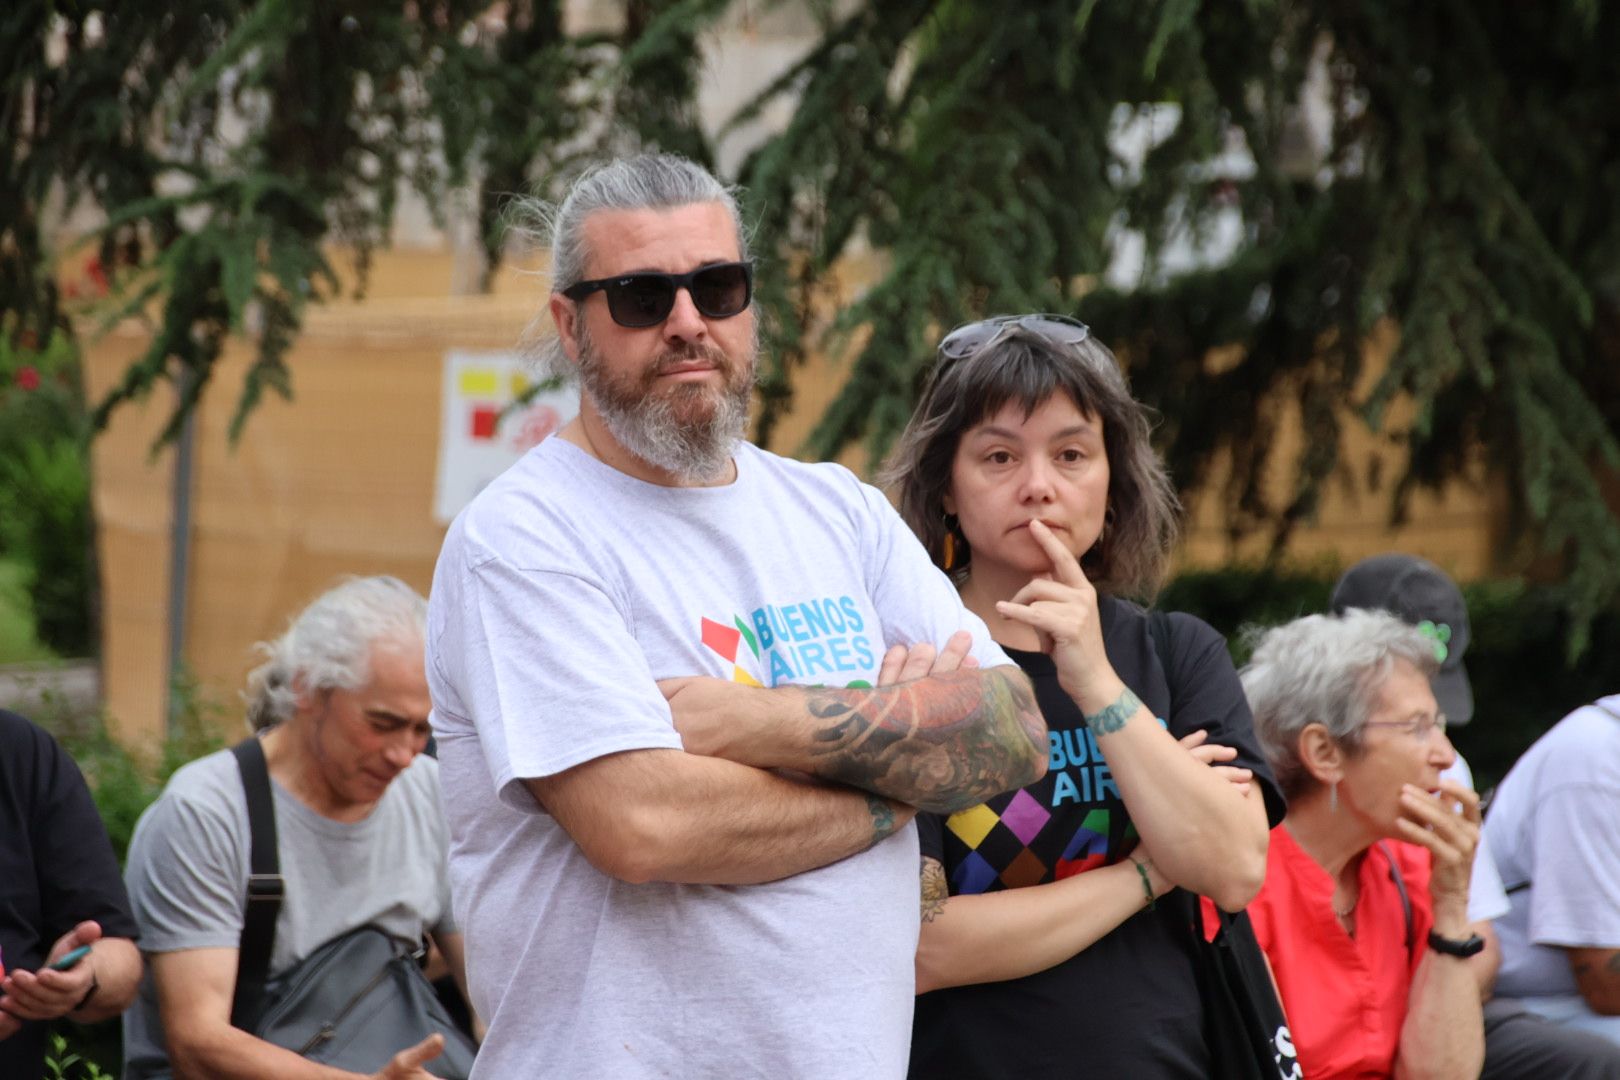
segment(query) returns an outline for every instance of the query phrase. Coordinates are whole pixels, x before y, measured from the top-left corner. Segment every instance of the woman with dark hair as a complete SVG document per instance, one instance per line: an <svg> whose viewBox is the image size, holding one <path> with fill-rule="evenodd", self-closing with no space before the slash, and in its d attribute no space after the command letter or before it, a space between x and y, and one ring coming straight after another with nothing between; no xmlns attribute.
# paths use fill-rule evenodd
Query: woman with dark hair
<svg viewBox="0 0 1620 1080"><path fill-rule="evenodd" d="M1050 772L1041 782L947 817L920 815L922 906L913 1077L1207 1077L1213 1070L1196 976L1196 931L1190 898L1166 896L1179 886L1236 911L1262 884L1269 824L1280 820L1284 805L1254 739L1249 711L1221 635L1184 613L1156 621L1124 596L1150 596L1160 582L1176 531L1177 499L1150 441L1146 409L1133 399L1113 355L1079 323L1056 315L994 318L959 328L943 339L934 371L888 469L904 517L994 637L1031 678L1050 730Z"/></svg>

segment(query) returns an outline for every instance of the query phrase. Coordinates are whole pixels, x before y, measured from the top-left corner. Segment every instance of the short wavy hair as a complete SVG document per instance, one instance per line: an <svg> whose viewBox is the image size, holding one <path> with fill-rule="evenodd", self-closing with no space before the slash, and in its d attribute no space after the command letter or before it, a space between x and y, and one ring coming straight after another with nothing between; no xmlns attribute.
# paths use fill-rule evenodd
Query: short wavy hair
<svg viewBox="0 0 1620 1080"><path fill-rule="evenodd" d="M1072 346L1055 342L1027 328L1010 326L988 345L965 357L939 360L930 374L917 407L883 471L882 483L897 494L900 513L942 570L946 525L943 501L950 488L954 460L962 435L1012 402L1022 407L1027 417L1055 394L1065 394L1081 411L1101 420L1109 467L1108 522L1097 544L1079 559L1087 578L1103 592L1150 599L1162 582L1179 530L1180 503L1161 458L1151 444L1152 416L1150 409L1135 399L1112 351L1091 336ZM960 581L971 564L971 551L958 530L955 538L956 560L949 572Z"/></svg>
<svg viewBox="0 0 1620 1080"><path fill-rule="evenodd" d="M266 659L249 674L243 695L250 729L260 731L290 719L296 711L300 694L335 688L355 690L370 678L370 657L378 645L420 649L425 635L426 602L413 588L393 576L349 577L317 598L291 620L287 630L277 639L254 646Z"/></svg>
<svg viewBox="0 0 1620 1080"><path fill-rule="evenodd" d="M1350 608L1339 615L1308 615L1273 628L1251 628L1246 634L1255 647L1251 658L1240 674L1262 748L1285 797L1291 799L1318 787L1298 755L1299 734L1312 723L1324 725L1334 742L1352 756L1361 753L1366 725L1379 691L1397 660L1406 660L1430 679L1438 671L1433 642L1415 627L1387 611Z"/></svg>

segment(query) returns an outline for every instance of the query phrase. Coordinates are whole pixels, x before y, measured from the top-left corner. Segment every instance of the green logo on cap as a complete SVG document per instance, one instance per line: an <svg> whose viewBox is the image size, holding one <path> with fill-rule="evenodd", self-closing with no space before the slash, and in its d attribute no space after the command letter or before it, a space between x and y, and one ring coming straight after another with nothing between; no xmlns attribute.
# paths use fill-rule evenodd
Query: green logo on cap
<svg viewBox="0 0 1620 1080"><path fill-rule="evenodd" d="M1444 663L1449 653L1448 645L1452 635L1451 629L1448 624L1437 624L1429 620L1424 620L1417 624L1417 629L1425 636L1431 639L1437 661Z"/></svg>

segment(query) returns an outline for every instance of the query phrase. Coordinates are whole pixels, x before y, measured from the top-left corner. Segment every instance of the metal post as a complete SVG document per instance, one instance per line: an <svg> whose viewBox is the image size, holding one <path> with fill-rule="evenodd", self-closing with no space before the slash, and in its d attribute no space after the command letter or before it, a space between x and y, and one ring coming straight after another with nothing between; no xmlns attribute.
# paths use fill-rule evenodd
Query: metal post
<svg viewBox="0 0 1620 1080"><path fill-rule="evenodd" d="M178 720L183 704L178 688L185 661L186 625L189 585L189 564L191 533L191 506L193 479L194 408L184 419L177 441L173 485L168 610L168 683L166 695L165 732L171 737L178 734ZM182 368L179 387L180 401L186 400L193 375L189 368Z"/></svg>

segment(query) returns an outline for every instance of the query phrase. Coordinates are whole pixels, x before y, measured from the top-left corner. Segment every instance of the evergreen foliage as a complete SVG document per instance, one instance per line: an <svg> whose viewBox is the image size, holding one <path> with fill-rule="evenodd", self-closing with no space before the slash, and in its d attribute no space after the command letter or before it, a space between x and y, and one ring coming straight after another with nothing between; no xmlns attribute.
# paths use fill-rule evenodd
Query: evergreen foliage
<svg viewBox="0 0 1620 1080"><path fill-rule="evenodd" d="M1102 4L1087 0L992 6L957 0L865 0L747 114L781 93L800 96L792 125L753 154L743 171L768 243L788 272L763 277L762 299L776 311L762 429L767 438L791 400L791 377L813 347L846 356L849 377L804 449L817 458L859 441L881 456L906 419L941 332L976 314L1047 309L1080 315L1127 360L1138 394L1162 411L1164 447L1179 485L1199 488L1222 459L1234 466L1221 492L1233 534L1269 528L1278 550L1333 478L1361 471L1342 451L1346 402L1411 455L1409 468L1386 484L1398 519L1415 489L1492 473L1506 479L1516 519L1503 534L1526 539L1507 557L1522 565L1540 555L1576 619L1571 646L1580 649L1587 619L1620 591L1620 522L1601 485L1620 474L1620 218L1620 87L1610 70L1620 44L1620 11L1570 0L1531 5L1347 5L1313 2ZM834 262L863 242L883 255L883 275L820 336L809 314ZM1125 227L1146 239L1145 271L1127 290L1100 285L1111 234ZM1166 256L1212 233L1232 207L1241 214L1242 237L1218 265L1174 268ZM1309 433L1283 490L1265 482L1289 406ZM1399 329L1398 347L1368 393L1364 343L1386 322ZM1311 148L1302 120L1308 79L1321 81L1328 145ZM1147 154L1135 160L1110 139L1133 126L1150 134ZM1416 412L1410 424L1387 421L1395 396L1408 394Z"/></svg>
<svg viewBox="0 0 1620 1080"><path fill-rule="evenodd" d="M491 268L504 242L500 205L509 194L550 187L582 159L648 142L707 157L695 119L695 34L725 6L723 0L628 0L622 30L574 35L565 32L561 0L432 0L403 4L386 0L17 0L0 11L0 134L10 149L0 169L0 332L15 341L46 340L74 329L54 277L62 255L48 233L64 198L106 219L95 237L97 271L106 274L114 303L97 309L107 325L126 317L151 318L152 345L94 411L99 426L117 406L169 380L180 395L162 439L170 440L206 389L229 334L249 335L258 350L238 396L233 438L264 393L292 394L285 358L309 304L334 297L341 283L325 252L335 243L355 252L360 292L371 253L387 242L402 188L412 186L442 215L448 193L473 188Z"/></svg>
<svg viewBox="0 0 1620 1080"><path fill-rule="evenodd" d="M1184 490L1215 479L1234 535L1269 528L1279 550L1330 482L1362 471L1342 450L1347 401L1411 456L1404 475L1381 479L1398 518L1416 489L1489 474L1507 478L1515 548L1504 561L1559 577L1577 628L1620 590L1620 526L1611 500L1620 459L1620 86L1607 70L1620 44L1620 11L1578 0L1529 5L1337 5L1316 0L976 3L965 0L783 0L807 4L827 27L813 51L736 118L741 123L784 94L797 103L789 128L755 150L741 171L771 266L759 282L770 318L761 438L769 441L792 398L792 376L812 350L844 355L849 377L803 451L820 458L856 442L881 455L907 418L941 331L979 313L1047 309L1080 314L1126 359L1139 394L1163 412L1165 451ZM48 224L67 197L106 215L94 247L117 302L105 317L150 317L155 338L95 417L167 379L181 391L167 438L206 388L228 334L248 334L258 355L239 393L235 430L266 392L290 394L285 356L308 306L340 287L325 253L335 241L365 257L387 238L402 185L415 185L437 209L457 187L473 192L491 268L501 256L503 197L535 188L548 195L585 158L649 145L712 160L695 108L702 31L739 5L722 0L622 0L615 29L568 34L561 0L344 0L14 0L0 14L0 249L0 333L21 346L70 333ZM832 265L864 244L880 253L881 279L824 326ZM1125 228L1144 238L1145 269L1129 289L1102 283L1114 235ZM1236 210L1242 234L1216 265L1177 266L1174 253L1214 236ZM1311 435L1295 460L1275 463L1279 429L1295 413ZM1388 367L1368 371L1364 343L1384 326L1399 332ZM1313 146L1299 117L1322 102L1327 145ZM1141 156L1121 151L1121 131L1147 137ZM1390 420L1397 396L1411 400L1412 420ZM1282 465L1287 484L1262 483Z"/></svg>

